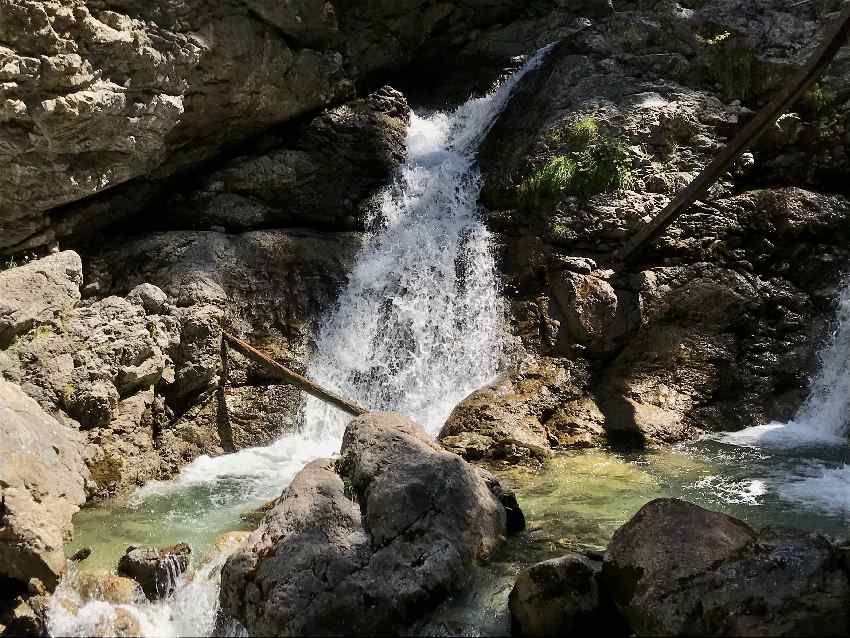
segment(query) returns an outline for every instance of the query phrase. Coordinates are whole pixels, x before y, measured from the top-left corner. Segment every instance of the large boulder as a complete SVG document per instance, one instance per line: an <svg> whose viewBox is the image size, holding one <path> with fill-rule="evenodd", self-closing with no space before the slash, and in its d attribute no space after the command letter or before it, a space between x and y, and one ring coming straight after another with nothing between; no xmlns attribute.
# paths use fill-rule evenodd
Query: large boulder
<svg viewBox="0 0 850 638"><path fill-rule="evenodd" d="M221 226L233 231L267 227L311 227L337 230L362 228L368 203L376 190L385 185L406 155L406 134L409 112L405 97L390 87L383 87L366 98L354 100L323 112L305 124L294 126L284 133L267 135L260 144L268 150L235 158L203 179L193 191L173 196L165 206L174 223L201 228Z"/></svg>
<svg viewBox="0 0 850 638"><path fill-rule="evenodd" d="M460 455L468 461L536 463L551 456L553 447L589 445L598 440L602 433L601 427L587 419L570 418L557 407L568 405L581 397L586 384L586 371L565 361L529 358L520 363L516 370L502 376L495 382L474 392L455 407L438 435L438 439L445 448Z"/></svg>
<svg viewBox="0 0 850 638"><path fill-rule="evenodd" d="M850 579L838 548L821 536L797 530L764 529L757 532L741 521L676 499L657 499L647 504L613 536L604 560L604 583L637 635L786 636L800 635L837 636L850 632Z"/></svg>
<svg viewBox="0 0 850 638"><path fill-rule="evenodd" d="M395 413L374 413L355 418L346 429L339 461L316 460L298 474L250 538L246 546L229 558L222 571L221 610L239 621L254 635L363 635L399 633L461 587L473 560L484 559L505 539L507 514L485 479L472 466L432 442L421 427Z"/></svg>
<svg viewBox="0 0 850 638"><path fill-rule="evenodd" d="M559 635L584 635L593 631L608 635L629 635L623 621L604 588L598 582L602 567L602 562L580 554L567 554L561 557L535 564L520 574L509 598L513 635L528 638L541 638Z"/></svg>
<svg viewBox="0 0 850 638"><path fill-rule="evenodd" d="M88 472L83 458L82 441L75 431L44 412L40 406L17 386L0 379L0 576L28 582L30 578L38 578L50 588L55 587L65 567L64 543L71 538L72 528L71 519L86 499L85 488Z"/></svg>
<svg viewBox="0 0 850 638"><path fill-rule="evenodd" d="M78 254L72 251L64 251L27 264L0 272L0 347L8 345L17 335L28 331L37 325L52 324L59 320L61 313L75 306L80 298L80 286L82 282L82 263Z"/></svg>

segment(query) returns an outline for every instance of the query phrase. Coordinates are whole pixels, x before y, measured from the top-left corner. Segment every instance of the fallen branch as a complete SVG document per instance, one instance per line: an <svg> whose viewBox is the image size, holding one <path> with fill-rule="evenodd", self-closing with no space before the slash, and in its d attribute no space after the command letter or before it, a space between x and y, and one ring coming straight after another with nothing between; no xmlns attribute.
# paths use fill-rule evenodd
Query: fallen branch
<svg viewBox="0 0 850 638"><path fill-rule="evenodd" d="M723 174L727 167L771 125L779 115L799 99L843 45L850 31L850 3L836 21L835 27L792 82L788 83L771 102L767 105L751 120L713 161L650 222L639 230L634 237L617 252L617 257L625 262L633 261L650 242L656 239Z"/></svg>
<svg viewBox="0 0 850 638"><path fill-rule="evenodd" d="M223 331L223 341L232 348L254 362L262 366L272 375L290 385L297 387L305 392L354 416L365 414L366 410L348 401L312 382L278 363L243 341Z"/></svg>

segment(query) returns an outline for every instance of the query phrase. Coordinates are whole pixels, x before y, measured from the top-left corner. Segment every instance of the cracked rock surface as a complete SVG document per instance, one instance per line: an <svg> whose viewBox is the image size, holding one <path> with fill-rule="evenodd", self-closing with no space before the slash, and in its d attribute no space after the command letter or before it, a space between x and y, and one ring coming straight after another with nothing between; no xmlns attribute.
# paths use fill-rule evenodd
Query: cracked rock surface
<svg viewBox="0 0 850 638"><path fill-rule="evenodd" d="M370 413L352 420L344 435L340 460L317 459L298 474L240 551L229 558L223 569L220 600L223 612L241 622L252 635L367 635L397 633L412 625L463 585L470 563L488 557L506 536L506 513L498 498L497 482L433 442L421 427L396 413Z"/></svg>

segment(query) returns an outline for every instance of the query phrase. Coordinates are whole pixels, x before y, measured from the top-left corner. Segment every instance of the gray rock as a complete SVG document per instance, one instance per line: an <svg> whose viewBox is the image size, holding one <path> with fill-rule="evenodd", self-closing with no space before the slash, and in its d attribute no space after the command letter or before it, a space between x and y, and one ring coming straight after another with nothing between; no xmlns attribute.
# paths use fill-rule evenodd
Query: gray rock
<svg viewBox="0 0 850 638"><path fill-rule="evenodd" d="M85 484L88 474L83 458L83 442L76 432L47 414L16 385L0 380L0 575L25 582L37 577L53 590L65 566L64 543L71 538L71 517L85 501Z"/></svg>
<svg viewBox="0 0 850 638"><path fill-rule="evenodd" d="M506 512L477 471L455 455L432 443L422 428L399 415L378 413L355 418L346 430L338 463L316 460L299 473L248 540L247 546L230 557L222 570L221 611L239 620L252 634L277 635L358 635L401 632L462 586L470 562L487 557L502 541L506 532Z"/></svg>
<svg viewBox="0 0 850 638"><path fill-rule="evenodd" d="M27 264L0 272L0 346L8 345L17 335L28 331L37 325L55 323L62 312L66 312L75 307L80 298L80 286L82 282L82 265L79 255L72 251L64 251Z"/></svg>
<svg viewBox="0 0 850 638"><path fill-rule="evenodd" d="M184 543L180 543L171 547L163 548L144 548L132 546L127 548L126 552L119 560L117 567L117 573L138 582L147 598L152 601L169 596L174 590L180 577L189 568L191 551L190 546Z"/></svg>
<svg viewBox="0 0 850 638"><path fill-rule="evenodd" d="M559 635L582 635L592 632L608 635L630 635L606 591L597 583L602 567L601 561L595 561L579 554L568 554L561 557L536 564L521 573L510 595L509 604L512 619L513 635L529 638L540 638Z"/></svg>
<svg viewBox="0 0 850 638"><path fill-rule="evenodd" d="M676 499L660 499L650 502L616 532L606 554L603 574L605 584L637 635L786 636L799 635L834 636L845 635L850 627L850 583L841 563L838 549L822 536L795 530L767 529L757 532L741 521Z"/></svg>
<svg viewBox="0 0 850 638"><path fill-rule="evenodd" d="M514 373L504 375L495 383L474 392L455 407L438 435L438 439L443 446L470 461L527 462L537 462L552 456L551 448L563 443L555 428L551 428L548 419L559 405L581 396L584 390L584 371L561 361L528 359Z"/></svg>
<svg viewBox="0 0 850 638"><path fill-rule="evenodd" d="M163 186L155 181L215 156L226 146L241 143L279 124L353 97L355 82L407 63L426 44L435 51L447 50L447 42L478 27L498 22L522 5L516 0L489 2L465 0L449 6L433 0L383 4L357 3L338 7L322 0L307 0L282 4L262 0L224 5L206 3L175 6L168 0L158 0L138 6L123 4L105 9L96 1L76 3L73 7L42 0L5 1L0 53L0 163L9 168L0 177L0 251L46 245L59 237L92 231L136 213L140 201L150 201ZM133 188L70 211L54 214L55 209L135 180Z"/></svg>
<svg viewBox="0 0 850 638"><path fill-rule="evenodd" d="M146 313L152 315L163 314L169 297L158 287L148 283L144 283L138 285L129 292L126 298L129 302L140 305L144 308Z"/></svg>
<svg viewBox="0 0 850 638"><path fill-rule="evenodd" d="M286 227L293 226L341 229L362 228L369 198L381 187L386 184L406 155L406 129L410 112L403 95L389 87L384 87L366 98L352 101L327 111L285 135L263 139L263 145L271 148L256 155L236 158L207 177L194 192L176 196L167 205L171 218L193 226L217 224L232 230L247 230L260 227Z"/></svg>

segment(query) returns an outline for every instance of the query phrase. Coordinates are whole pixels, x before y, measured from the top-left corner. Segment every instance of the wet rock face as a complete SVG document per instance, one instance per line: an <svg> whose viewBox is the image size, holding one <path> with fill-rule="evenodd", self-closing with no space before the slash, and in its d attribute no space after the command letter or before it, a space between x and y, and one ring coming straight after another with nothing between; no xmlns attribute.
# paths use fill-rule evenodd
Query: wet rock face
<svg viewBox="0 0 850 638"><path fill-rule="evenodd" d="M463 584L469 562L487 557L503 540L507 530L505 510L480 474L460 458L432 443L422 428L397 414L375 413L353 419L345 433L339 462L318 459L299 473L249 539L246 547L231 556L222 571L221 610L241 622L252 634L277 635L365 635L403 632Z"/></svg>
<svg viewBox="0 0 850 638"><path fill-rule="evenodd" d="M55 587L65 567L64 544L71 536L71 517L85 501L85 485L88 473L83 457L83 438L71 427L50 416L18 386L0 379L0 576L25 582L37 577L51 589Z"/></svg>
<svg viewBox="0 0 850 638"><path fill-rule="evenodd" d="M597 632L607 635L629 635L624 622L604 588L598 582L603 563L579 554L568 554L562 557L538 563L520 574L509 598L513 635L529 638L542 638L548 636L582 634Z"/></svg>
<svg viewBox="0 0 850 638"><path fill-rule="evenodd" d="M149 601L165 597L172 593L177 583L178 578L188 569L190 562L191 548L185 542L171 547L159 549L151 548L128 547L127 552L120 559L117 568L118 574L138 582Z"/></svg>
<svg viewBox="0 0 850 638"><path fill-rule="evenodd" d="M647 504L625 525L616 532L605 558L603 581L637 635L701 635L724 636L747 635L789 636L802 634L824 636L845 635L850 627L850 581L840 558L839 550L823 537L799 531L766 528L758 533L741 521L676 499L658 499Z"/></svg>

